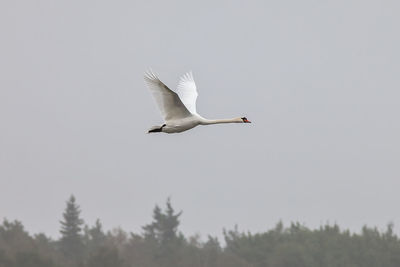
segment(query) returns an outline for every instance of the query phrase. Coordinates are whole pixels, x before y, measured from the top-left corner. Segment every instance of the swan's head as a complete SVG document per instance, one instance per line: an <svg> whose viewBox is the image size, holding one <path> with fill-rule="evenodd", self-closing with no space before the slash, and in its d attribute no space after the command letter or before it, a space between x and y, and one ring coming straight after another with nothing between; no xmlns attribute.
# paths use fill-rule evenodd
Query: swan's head
<svg viewBox="0 0 400 267"><path fill-rule="evenodd" d="M251 121L249 121L246 117L242 117L241 119L243 122L244 123L251 123Z"/></svg>

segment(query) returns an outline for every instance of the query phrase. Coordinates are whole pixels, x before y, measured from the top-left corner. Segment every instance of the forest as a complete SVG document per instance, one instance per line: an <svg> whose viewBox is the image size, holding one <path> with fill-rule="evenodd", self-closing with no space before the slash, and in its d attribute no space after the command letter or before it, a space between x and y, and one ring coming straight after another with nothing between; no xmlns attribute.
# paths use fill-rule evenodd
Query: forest
<svg viewBox="0 0 400 267"><path fill-rule="evenodd" d="M393 230L393 225L389 223L385 231L365 226L357 234L342 229L337 225L324 225L316 229L310 229L299 223L292 223L286 227L279 221L274 228L262 233L249 233L241 232L236 228L223 231L224 239L223 246L216 237L208 236L207 240L202 240L197 236L186 237L179 230L180 218L183 212L176 212L168 198L164 209L156 205L153 211L153 217L150 223L142 227L142 233L127 232L119 228L105 232L99 219L92 227L85 224L81 217L81 211L74 196L70 196L67 202L60 225L60 238L56 241L42 233L32 235L27 232L21 222L4 219L0 227L0 267L178 267L182 266L205 267L211 266L232 267L246 266L260 267L400 267L400 240Z"/></svg>

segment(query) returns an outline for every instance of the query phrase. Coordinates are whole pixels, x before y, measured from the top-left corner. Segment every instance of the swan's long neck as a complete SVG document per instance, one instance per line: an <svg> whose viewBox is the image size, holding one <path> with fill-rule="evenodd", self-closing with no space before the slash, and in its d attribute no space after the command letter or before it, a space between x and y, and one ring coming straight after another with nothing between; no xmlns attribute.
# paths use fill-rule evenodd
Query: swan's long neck
<svg viewBox="0 0 400 267"><path fill-rule="evenodd" d="M244 121L240 118L225 119L221 119L211 120L202 118L201 122L199 123L202 125L218 124L229 123L241 123Z"/></svg>

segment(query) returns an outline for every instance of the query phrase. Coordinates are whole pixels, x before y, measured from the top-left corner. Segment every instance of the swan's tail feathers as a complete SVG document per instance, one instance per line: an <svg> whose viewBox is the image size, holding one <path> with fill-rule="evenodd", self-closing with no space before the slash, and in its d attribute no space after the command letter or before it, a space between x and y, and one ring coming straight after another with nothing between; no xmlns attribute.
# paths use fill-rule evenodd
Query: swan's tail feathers
<svg viewBox="0 0 400 267"><path fill-rule="evenodd" d="M162 128L166 125L165 124L161 126L154 126L149 129L148 132L149 133L162 132Z"/></svg>

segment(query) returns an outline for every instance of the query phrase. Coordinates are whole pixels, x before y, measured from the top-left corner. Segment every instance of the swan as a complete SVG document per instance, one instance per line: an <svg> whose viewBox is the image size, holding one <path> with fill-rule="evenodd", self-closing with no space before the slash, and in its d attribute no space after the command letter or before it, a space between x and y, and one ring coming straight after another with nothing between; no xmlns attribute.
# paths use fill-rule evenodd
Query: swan
<svg viewBox="0 0 400 267"><path fill-rule="evenodd" d="M150 70L145 72L144 79L145 83L150 90L158 106L165 123L160 126L155 126L148 130L148 133L154 133L158 132L169 133L178 133L186 131L200 125L206 125L228 123L252 123L245 117L241 117L229 119L220 119L214 120L206 119L199 115L196 110L196 100L198 95L196 85L191 71L183 75L180 79L177 88L177 93L168 88L158 77L155 73Z"/></svg>

